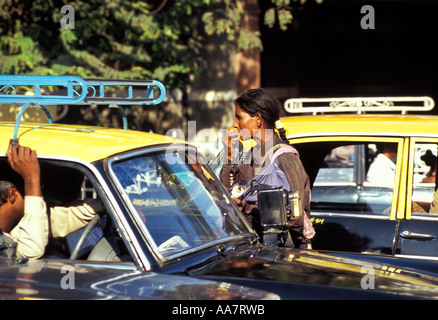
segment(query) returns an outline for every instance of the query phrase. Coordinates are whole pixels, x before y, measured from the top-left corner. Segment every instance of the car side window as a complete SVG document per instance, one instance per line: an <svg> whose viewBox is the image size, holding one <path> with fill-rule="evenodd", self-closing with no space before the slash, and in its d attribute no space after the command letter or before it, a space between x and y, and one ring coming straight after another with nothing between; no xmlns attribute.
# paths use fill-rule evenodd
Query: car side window
<svg viewBox="0 0 438 320"><path fill-rule="evenodd" d="M412 189L412 215L438 215L438 192L435 194L436 184L436 177L437 155L438 144L432 143L416 143L414 147L414 155Z"/></svg>
<svg viewBox="0 0 438 320"><path fill-rule="evenodd" d="M107 208L106 201L99 192L93 175L79 165L67 164L51 160L47 161L40 160L42 190L45 202L50 209L51 223L51 236L45 253L45 258L65 258L85 260L113 262L130 261L130 257L126 247L117 231ZM87 212L96 211L96 215L92 216ZM65 214L71 215L68 220L64 218ZM59 208L72 208L67 210Z"/></svg>
<svg viewBox="0 0 438 320"><path fill-rule="evenodd" d="M349 214L367 214L390 215L395 176L397 143L386 144L370 142L362 142L354 143L340 142L336 144L331 143L332 147L322 147L326 152L318 171L313 185L311 207L312 212L342 213ZM387 150L396 151L390 154Z"/></svg>

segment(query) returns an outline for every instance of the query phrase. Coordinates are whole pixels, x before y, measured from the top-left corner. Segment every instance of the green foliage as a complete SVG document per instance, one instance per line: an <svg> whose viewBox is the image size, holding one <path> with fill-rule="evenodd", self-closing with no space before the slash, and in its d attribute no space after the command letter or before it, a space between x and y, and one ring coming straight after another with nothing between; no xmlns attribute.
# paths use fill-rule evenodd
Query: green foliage
<svg viewBox="0 0 438 320"><path fill-rule="evenodd" d="M243 49L258 49L262 50L263 48L262 42L260 38L260 32L249 32L251 31L242 30L239 37L238 42L238 48Z"/></svg>
<svg viewBox="0 0 438 320"><path fill-rule="evenodd" d="M281 30L287 30L287 25L292 23L293 17L290 11L285 9L281 9L277 12L279 24Z"/></svg>
<svg viewBox="0 0 438 320"><path fill-rule="evenodd" d="M0 73L15 74L75 74L87 77L157 79L174 88L183 88L189 81L189 76L199 71L199 62L196 56L201 46L200 38L191 38L191 29L192 15L199 14L202 2L187 0L176 1L171 7L152 14L154 1L100 0L78 1L67 3L56 0L0 0ZM60 23L65 14L60 12L64 4L71 5L74 9L74 29L62 29Z"/></svg>
<svg viewBox="0 0 438 320"><path fill-rule="evenodd" d="M241 28L242 18L244 11L244 6L245 0L235 1L237 0L210 0L204 2L208 3L208 7L202 16L202 21L204 25L204 29L207 35L226 35L227 40L231 43L237 42L237 50L256 49L262 50L263 46L260 37L260 32ZM264 14L264 24L271 28L278 23L278 27L282 30L287 30L288 26L293 23L292 6L293 1L297 6L306 4L306 0L271 0L272 7L266 10ZM323 0L315 0L316 3L322 3Z"/></svg>
<svg viewBox="0 0 438 320"><path fill-rule="evenodd" d="M271 0L273 7L267 9L264 15L264 24L271 28L274 27L277 22L280 29L284 31L288 29L288 25L292 24L293 20L292 9L292 4L297 5L303 5L308 1L306 0ZM324 0L315 0L315 3L321 4Z"/></svg>
<svg viewBox="0 0 438 320"><path fill-rule="evenodd" d="M207 35L226 35L226 38L233 43L239 36L239 29L243 13L243 9L241 1L225 0L210 0L208 9L202 14L202 21L204 24L204 29Z"/></svg>
<svg viewBox="0 0 438 320"><path fill-rule="evenodd" d="M18 73L22 70L31 70L43 63L43 58L38 49L38 44L33 41L31 37L25 36L20 32L13 35L4 35L0 36L0 50L5 53L0 60L0 69L5 71L2 73Z"/></svg>
<svg viewBox="0 0 438 320"><path fill-rule="evenodd" d="M263 49L258 31L242 30L241 26L245 0L159 0L139 1L117 0L84 0L65 2L61 0L0 0L0 74L72 74L88 77L147 79L153 78L162 81L170 88L185 88L204 66L201 54L203 41L208 36L219 36L227 44L242 49ZM292 21L290 0L272 0L273 7L265 13L265 23L272 28L277 22L281 30L285 30ZM61 20L67 15L60 10L65 5L71 5L74 9L74 29L61 28Z"/></svg>

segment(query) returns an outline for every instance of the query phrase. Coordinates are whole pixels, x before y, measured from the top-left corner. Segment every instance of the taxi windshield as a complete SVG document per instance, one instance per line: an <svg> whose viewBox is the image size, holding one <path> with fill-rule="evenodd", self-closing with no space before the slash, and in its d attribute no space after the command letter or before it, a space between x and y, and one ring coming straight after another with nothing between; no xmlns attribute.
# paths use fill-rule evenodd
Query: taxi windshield
<svg viewBox="0 0 438 320"><path fill-rule="evenodd" d="M166 256L188 249L231 236L236 236L252 232L235 206L231 205L232 200L207 165L202 164L195 160L187 150L171 153L164 151L139 155L112 162L111 169L117 179L117 183L129 200L131 208L138 214L138 218L146 228L161 255Z"/></svg>

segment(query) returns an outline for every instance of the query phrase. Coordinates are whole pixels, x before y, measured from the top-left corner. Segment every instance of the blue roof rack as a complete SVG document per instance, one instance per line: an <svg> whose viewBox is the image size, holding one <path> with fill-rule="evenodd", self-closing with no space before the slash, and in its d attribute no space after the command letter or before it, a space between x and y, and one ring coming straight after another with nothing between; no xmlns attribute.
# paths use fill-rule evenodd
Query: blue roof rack
<svg viewBox="0 0 438 320"><path fill-rule="evenodd" d="M161 82L154 80L145 81L143 80L117 80L95 79L85 79L88 92L88 94L82 103L89 104L101 104L134 105L155 105L161 103L164 99L167 91ZM110 88L119 88L124 87L127 92L127 96L112 96L113 92L105 92L105 89ZM134 90L137 88L146 88L146 97L139 97L134 95ZM159 96L154 99L154 88L159 89Z"/></svg>
<svg viewBox="0 0 438 320"><path fill-rule="evenodd" d="M52 119L49 111L44 105L88 105L92 104L107 105L111 108L118 108L123 118L123 127L127 130L127 122L125 113L121 105L156 105L162 102L166 95L166 90L164 86L161 82L154 80L119 80L97 79L86 79L76 76L53 76L31 75L0 75L0 104L15 105L22 105L16 117L13 140L17 140L17 133L21 118L24 112L29 108L39 108L43 110L48 118L48 122L52 124ZM24 90L33 92L33 94L29 95L22 92ZM123 96L114 96L116 89L118 94L123 94ZM157 98L154 94L158 91Z"/></svg>

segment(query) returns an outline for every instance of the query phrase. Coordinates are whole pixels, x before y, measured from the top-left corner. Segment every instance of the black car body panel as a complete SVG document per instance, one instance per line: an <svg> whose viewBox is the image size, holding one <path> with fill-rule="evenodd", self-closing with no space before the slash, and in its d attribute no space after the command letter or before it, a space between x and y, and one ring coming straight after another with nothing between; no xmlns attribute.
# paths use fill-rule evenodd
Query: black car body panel
<svg viewBox="0 0 438 320"><path fill-rule="evenodd" d="M198 255L192 260L181 261L176 265L155 271L159 272L182 273L199 278L232 283L275 293L283 299L432 299L438 298L436 287L438 280L436 272L432 267L437 264L426 263L420 267L423 272L417 272L413 265L401 263L397 266L396 261L406 259L396 259L389 261L380 261L368 255L362 255L351 256L339 254L332 255L308 250L289 249L263 245L245 245L237 246L221 252L205 251L203 255ZM373 279L373 288L366 288L366 280L371 271Z"/></svg>
<svg viewBox="0 0 438 320"><path fill-rule="evenodd" d="M426 219L413 219L409 220L401 220L400 223L395 253L400 255L413 256L421 256L425 257L429 256L438 257L438 222Z"/></svg>
<svg viewBox="0 0 438 320"><path fill-rule="evenodd" d="M431 272L427 277L413 271L409 267L403 268L393 268L389 273L387 265L369 259L365 264L361 261L343 257L339 259L320 253L309 251L302 251L261 247L257 250L253 250L234 256L202 273L207 279L219 280L260 289L264 288L281 296L282 299L372 299L419 298L434 299L438 298L434 283L438 283ZM364 283L368 270L373 270L375 277L375 286L371 289L364 288ZM327 286L332 289L328 295Z"/></svg>
<svg viewBox="0 0 438 320"><path fill-rule="evenodd" d="M368 253L372 253L393 254L395 240L394 235L397 231L399 227L399 222L392 220L375 219L363 218L359 215L355 217L322 216L312 218L317 231L312 242L313 246L319 250L330 250L334 248L338 251L344 251Z"/></svg>
<svg viewBox="0 0 438 320"><path fill-rule="evenodd" d="M106 300L110 299L127 300L216 300L231 299L235 300L278 299L277 295L264 291L254 290L243 286L176 275L161 274L153 272L142 272L130 264L110 266L106 263L89 263L54 260L41 260L25 261L18 264L16 260L0 258L0 290L2 299L55 299Z"/></svg>

